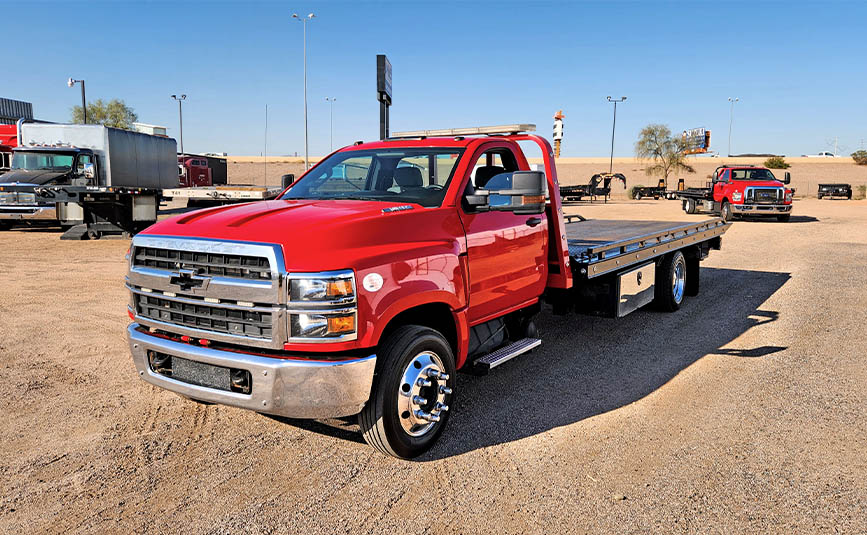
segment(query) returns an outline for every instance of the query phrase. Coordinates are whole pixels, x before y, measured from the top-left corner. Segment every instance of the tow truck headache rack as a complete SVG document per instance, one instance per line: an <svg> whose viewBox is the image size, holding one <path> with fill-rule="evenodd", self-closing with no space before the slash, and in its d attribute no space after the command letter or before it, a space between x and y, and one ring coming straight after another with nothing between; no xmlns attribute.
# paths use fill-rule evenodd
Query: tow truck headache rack
<svg viewBox="0 0 867 535"><path fill-rule="evenodd" d="M483 135L515 135L520 133L533 132L537 129L535 124L511 124L505 125L446 129L408 131L392 133L388 139L391 140L416 138L423 139L429 137L457 137Z"/></svg>

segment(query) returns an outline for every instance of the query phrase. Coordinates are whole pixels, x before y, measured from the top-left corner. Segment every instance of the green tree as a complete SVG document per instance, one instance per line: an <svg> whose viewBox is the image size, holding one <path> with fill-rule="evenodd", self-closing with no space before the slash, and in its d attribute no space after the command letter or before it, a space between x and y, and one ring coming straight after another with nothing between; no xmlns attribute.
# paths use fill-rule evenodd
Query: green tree
<svg viewBox="0 0 867 535"><path fill-rule="evenodd" d="M131 107L127 106L123 100L115 99L106 102L101 99L96 99L98 100L87 103L87 122L90 124L101 124L106 126L131 130L132 124L138 120L138 116ZM76 124L82 124L84 120L81 106L74 106L72 109L72 122Z"/></svg>
<svg viewBox="0 0 867 535"><path fill-rule="evenodd" d="M666 125L658 124L650 124L643 128L635 145L635 152L637 157L642 160L649 160L653 162L645 168L646 175L659 175L667 182L670 175L679 171L694 173L695 169L687 163L685 153L687 146L682 137L674 136Z"/></svg>
<svg viewBox="0 0 867 535"><path fill-rule="evenodd" d="M773 156L765 160L764 166L770 169L786 169L792 166L789 163L785 162L784 158L779 156Z"/></svg>
<svg viewBox="0 0 867 535"><path fill-rule="evenodd" d="M851 156L857 165L867 165L867 150L858 150L851 154Z"/></svg>

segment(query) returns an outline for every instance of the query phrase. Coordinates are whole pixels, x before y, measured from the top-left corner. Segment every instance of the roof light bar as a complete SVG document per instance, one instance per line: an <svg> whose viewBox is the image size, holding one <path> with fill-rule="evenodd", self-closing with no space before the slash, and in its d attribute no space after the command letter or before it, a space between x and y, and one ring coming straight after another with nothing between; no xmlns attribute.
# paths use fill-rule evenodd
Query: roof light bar
<svg viewBox="0 0 867 535"><path fill-rule="evenodd" d="M433 130L423 130L415 131L395 132L391 134L390 139L405 138L430 137L447 137L456 136L479 135L504 134L515 134L523 132L532 132L536 130L535 124L510 124L508 125L490 126Z"/></svg>

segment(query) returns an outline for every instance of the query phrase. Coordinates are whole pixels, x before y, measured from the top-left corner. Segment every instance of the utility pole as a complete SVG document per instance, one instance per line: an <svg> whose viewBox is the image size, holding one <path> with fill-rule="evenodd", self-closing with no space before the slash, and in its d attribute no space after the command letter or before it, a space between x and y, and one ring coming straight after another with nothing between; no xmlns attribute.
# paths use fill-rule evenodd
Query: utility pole
<svg viewBox="0 0 867 535"><path fill-rule="evenodd" d="M268 186L267 185L267 150L268 128L268 105L266 102L265 107L265 133L263 153L264 171L264 185Z"/></svg>
<svg viewBox="0 0 867 535"><path fill-rule="evenodd" d="M293 13L292 18L301 22L303 26L303 53L304 75L303 81L304 85L304 125L305 147L305 171L309 169L309 154L308 131L307 97L307 67L306 44L306 24L315 17L314 13L310 13L305 17L299 17L298 13Z"/></svg>
<svg viewBox="0 0 867 535"><path fill-rule="evenodd" d="M183 136L182 105L182 102L188 97L184 94L179 96L175 95L171 95L171 98L178 102L179 110L180 142L180 152L183 156L184 153Z"/></svg>
<svg viewBox="0 0 867 535"><path fill-rule="evenodd" d="M730 123L728 141L728 156L730 157L732 156L731 151L731 137L732 133L733 113L733 108L735 103L739 101L739 98L736 97L734 98L729 97L728 100L731 104L730 109Z"/></svg>
<svg viewBox="0 0 867 535"><path fill-rule="evenodd" d="M333 104L337 99L334 97L325 97L325 100L330 103L330 152L333 152Z"/></svg>
<svg viewBox="0 0 867 535"><path fill-rule="evenodd" d="M613 152L615 135L616 121L616 111L618 102L623 102L628 98L625 96L623 96L619 99L614 99L613 100L611 96L607 96L608 102L614 103L614 112L612 129L611 144L611 151L610 160L609 173L613 173Z"/></svg>
<svg viewBox="0 0 867 535"><path fill-rule="evenodd" d="M81 96L82 104L83 120L83 124L87 124L87 112L86 108L85 85L85 80L76 80L70 77L67 82L68 88L73 88L76 82L81 85Z"/></svg>

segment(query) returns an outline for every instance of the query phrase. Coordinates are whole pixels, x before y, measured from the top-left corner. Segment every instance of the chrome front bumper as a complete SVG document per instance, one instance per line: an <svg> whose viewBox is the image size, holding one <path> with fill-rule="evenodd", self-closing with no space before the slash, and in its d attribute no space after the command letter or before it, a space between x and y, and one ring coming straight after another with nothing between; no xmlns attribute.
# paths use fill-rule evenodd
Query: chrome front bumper
<svg viewBox="0 0 867 535"><path fill-rule="evenodd" d="M744 214L756 214L754 215L789 213L792 208L792 204L730 204L734 212Z"/></svg>
<svg viewBox="0 0 867 535"><path fill-rule="evenodd" d="M180 343L149 335L138 330L139 324L133 323L128 328L128 338L134 363L139 374L146 382L191 398L248 409L259 412L295 418L324 418L348 416L359 413L370 396L376 359L376 355L345 361L325 361L287 360L226 351ZM245 369L251 373L252 385L250 395L190 384L156 373L151 369L148 359L149 350L217 366Z"/></svg>
<svg viewBox="0 0 867 535"><path fill-rule="evenodd" d="M47 206L31 205L19 205L11 204L9 205L0 205L0 220L57 220L57 214L56 205Z"/></svg>

